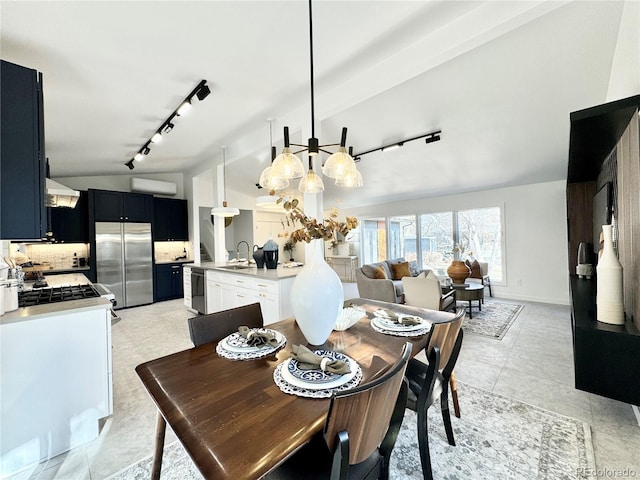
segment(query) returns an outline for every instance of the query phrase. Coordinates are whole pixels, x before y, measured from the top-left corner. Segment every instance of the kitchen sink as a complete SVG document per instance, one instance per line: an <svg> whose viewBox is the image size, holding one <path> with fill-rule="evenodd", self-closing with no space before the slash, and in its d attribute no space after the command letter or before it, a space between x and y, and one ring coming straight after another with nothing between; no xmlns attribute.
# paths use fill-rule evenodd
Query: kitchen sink
<svg viewBox="0 0 640 480"><path fill-rule="evenodd" d="M244 265L228 265L226 266L221 266L217 268L220 268L230 270L242 270L251 268L250 266Z"/></svg>

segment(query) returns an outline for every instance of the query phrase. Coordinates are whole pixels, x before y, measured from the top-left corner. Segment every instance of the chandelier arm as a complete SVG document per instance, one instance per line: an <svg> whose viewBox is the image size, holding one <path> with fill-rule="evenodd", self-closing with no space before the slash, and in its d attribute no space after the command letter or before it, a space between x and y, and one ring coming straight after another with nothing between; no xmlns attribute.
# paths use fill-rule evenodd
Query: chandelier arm
<svg viewBox="0 0 640 480"><path fill-rule="evenodd" d="M302 149L291 153L294 155L298 155L296 154L302 153L308 150L308 148L306 146L302 145L296 145L298 146L305 147ZM295 145L294 143L293 145Z"/></svg>

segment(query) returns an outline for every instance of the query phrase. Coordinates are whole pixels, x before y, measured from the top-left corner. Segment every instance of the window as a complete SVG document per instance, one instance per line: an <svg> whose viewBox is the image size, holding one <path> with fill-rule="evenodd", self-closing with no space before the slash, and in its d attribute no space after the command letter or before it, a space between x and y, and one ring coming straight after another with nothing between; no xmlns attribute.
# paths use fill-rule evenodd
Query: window
<svg viewBox="0 0 640 480"><path fill-rule="evenodd" d="M409 261L417 260L419 268L433 270L438 276L446 276L446 270L453 259L452 249L454 243L462 244L465 248L465 259L470 252L477 260L489 263L489 274L493 282L502 282L504 277L503 266L502 216L500 207L483 208L413 215L371 218L363 220L363 264L372 263L391 258L403 257Z"/></svg>
<svg viewBox="0 0 640 480"><path fill-rule="evenodd" d="M389 258L394 258L403 257L408 261L417 260L416 231L416 218L414 214L411 216L389 217Z"/></svg>
<svg viewBox="0 0 640 480"><path fill-rule="evenodd" d="M386 259L386 247L387 243L386 236L386 219L383 217L379 218L367 219L363 221L363 261L365 264L378 262Z"/></svg>
<svg viewBox="0 0 640 480"><path fill-rule="evenodd" d="M420 245L422 262L421 268L433 270L437 275L446 276L446 268L451 264L451 253L453 246L454 233L453 226L453 212L443 212L441 213L436 213L420 215Z"/></svg>
<svg viewBox="0 0 640 480"><path fill-rule="evenodd" d="M489 274L492 280L499 282L503 280L502 263L502 244L501 213L499 207L465 210L457 212L457 218L459 242L466 247L467 253L471 252L479 261L488 262L489 266Z"/></svg>

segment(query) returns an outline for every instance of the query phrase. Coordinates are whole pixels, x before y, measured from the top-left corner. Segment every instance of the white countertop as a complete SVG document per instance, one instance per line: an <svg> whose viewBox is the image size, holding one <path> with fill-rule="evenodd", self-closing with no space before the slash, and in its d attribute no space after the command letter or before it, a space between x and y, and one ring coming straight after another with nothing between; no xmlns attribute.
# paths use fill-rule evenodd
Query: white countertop
<svg viewBox="0 0 640 480"><path fill-rule="evenodd" d="M201 268L207 270L213 270L223 273L245 275L268 280L279 280L294 277L302 270L302 266L289 268L280 266L276 269L268 269L264 268L260 269L254 266L247 268L242 268L234 269L229 267L237 266L237 264L229 263L204 262L202 263L195 263L189 266L193 268Z"/></svg>
<svg viewBox="0 0 640 480"><path fill-rule="evenodd" d="M11 312L7 312L0 317L0 325L3 325L48 316L59 315L73 310L75 312L87 310L102 309L111 307L111 302L105 298L99 297L51 303L27 307L23 307ZM82 285L91 283L86 276L80 273L74 273L72 274L64 274L45 276L47 282L49 287L55 287L73 285ZM33 286L34 281L27 281L24 288L29 291Z"/></svg>

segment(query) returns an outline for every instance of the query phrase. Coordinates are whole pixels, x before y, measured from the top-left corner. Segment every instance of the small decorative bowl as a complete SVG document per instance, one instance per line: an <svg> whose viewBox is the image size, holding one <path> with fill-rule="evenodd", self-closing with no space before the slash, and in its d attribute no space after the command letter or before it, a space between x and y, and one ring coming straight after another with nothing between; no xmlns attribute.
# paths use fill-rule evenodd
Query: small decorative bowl
<svg viewBox="0 0 640 480"><path fill-rule="evenodd" d="M338 317L335 325L333 329L337 331L342 331L346 330L354 325L362 318L366 316L366 312L360 308L354 307L347 307L343 308Z"/></svg>

